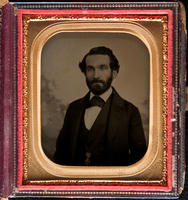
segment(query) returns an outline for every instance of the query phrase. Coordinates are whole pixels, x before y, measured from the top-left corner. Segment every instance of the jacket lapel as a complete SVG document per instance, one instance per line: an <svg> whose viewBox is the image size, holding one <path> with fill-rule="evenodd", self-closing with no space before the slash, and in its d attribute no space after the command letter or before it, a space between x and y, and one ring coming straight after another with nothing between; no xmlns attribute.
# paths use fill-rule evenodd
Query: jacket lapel
<svg viewBox="0 0 188 200"><path fill-rule="evenodd" d="M75 108L74 115L72 118L72 134L71 138L72 150L72 157L74 161L74 159L76 154L77 144L80 128L82 117L85 111L86 105L87 107L89 97L89 93L87 93L87 95L81 99L80 100L77 104L77 107Z"/></svg>
<svg viewBox="0 0 188 200"><path fill-rule="evenodd" d="M114 146L115 141L117 136L123 132L121 130L123 126L124 128L124 121L126 117L125 112L125 108L124 101L118 94L115 90L116 89L113 89L113 93L112 97L111 108L109 115L108 128L107 133L107 137L108 143L107 141L108 146ZM127 132L123 133L126 134L126 133Z"/></svg>

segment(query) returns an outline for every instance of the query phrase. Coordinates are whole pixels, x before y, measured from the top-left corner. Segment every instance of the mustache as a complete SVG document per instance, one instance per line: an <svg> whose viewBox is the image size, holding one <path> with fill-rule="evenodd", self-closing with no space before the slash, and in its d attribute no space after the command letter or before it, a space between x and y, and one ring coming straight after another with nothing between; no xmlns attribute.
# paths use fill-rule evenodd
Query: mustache
<svg viewBox="0 0 188 200"><path fill-rule="evenodd" d="M91 84L96 83L105 83L105 81L97 79L92 79L94 80L90 81Z"/></svg>

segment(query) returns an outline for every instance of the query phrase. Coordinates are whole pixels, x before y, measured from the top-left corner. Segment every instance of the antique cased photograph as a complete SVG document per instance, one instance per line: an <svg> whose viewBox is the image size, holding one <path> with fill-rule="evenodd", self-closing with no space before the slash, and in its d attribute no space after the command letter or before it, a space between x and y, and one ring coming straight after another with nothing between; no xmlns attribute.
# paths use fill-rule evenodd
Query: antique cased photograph
<svg viewBox="0 0 188 200"><path fill-rule="evenodd" d="M13 144L13 153L9 159L13 165L13 176L5 179L13 182L14 187L6 191L0 188L3 194L17 197L38 196L64 197L137 198L177 198L183 189L185 165L184 154L184 124L183 119L185 99L179 97L184 95L184 87L185 47L184 10L180 2L164 2L112 3L31 3L8 3L2 7L3 18L2 38L12 41L3 52L2 67L6 62L11 65L9 58L5 53L11 50L12 62L14 67L12 71L3 71L5 77L13 77L13 86L15 90L11 93L13 100L13 105L9 108L15 114L12 123L13 130L8 137L9 144ZM6 23L10 29L4 28Z"/></svg>

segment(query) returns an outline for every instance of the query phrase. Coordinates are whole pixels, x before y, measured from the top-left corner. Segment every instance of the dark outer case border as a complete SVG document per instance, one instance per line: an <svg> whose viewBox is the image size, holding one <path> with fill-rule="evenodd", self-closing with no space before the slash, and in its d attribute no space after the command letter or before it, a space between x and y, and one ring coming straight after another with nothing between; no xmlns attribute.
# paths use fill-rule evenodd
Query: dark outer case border
<svg viewBox="0 0 188 200"><path fill-rule="evenodd" d="M186 30L185 24L181 23L181 21L180 20L179 29L180 27L179 40L179 53L180 57L179 64L180 68L179 69L179 95L178 97L180 118L179 123L179 132L180 130L178 141L179 141L178 150L179 160L177 161L181 163L181 165L179 171L179 186L183 191L184 186L185 176L182 176L186 171L185 149L185 145L186 125L186 114L185 110L186 106L186 57L187 43L186 41L187 37L185 34L185 28Z"/></svg>
<svg viewBox="0 0 188 200"><path fill-rule="evenodd" d="M3 126L2 128L3 124L3 115L2 117L3 111L3 106L0 106L0 166L3 166ZM2 76L3 78L2 73L2 51L0 51L0 104L1 104L3 97L2 92L3 94L2 87ZM3 195L3 178L2 176L3 172L2 167L0 167L0 197L4 196ZM0 8L0 50L2 50L2 44L1 40L2 36L2 8Z"/></svg>
<svg viewBox="0 0 188 200"><path fill-rule="evenodd" d="M16 61L16 29L15 22L14 11L13 7L9 4L8 4L2 8L2 39L1 37L2 44L1 51L2 49L1 61L2 67L0 72L1 76L0 89L0 99L1 103L0 114L1 123L0 130L0 162L3 166L0 170L0 193L3 197L10 195L14 196L18 196L15 198L20 198L25 196L28 199L29 196L35 197L45 197L49 196L54 197L53 194L56 192L45 191L36 192L38 191L25 191L25 193L15 192L16 184L16 135L17 129L16 120L17 118L16 113L16 95L17 87L16 74L17 70ZM167 7L175 12L174 19L175 24L174 25L176 34L174 35L176 39L174 45L175 49L180 48L180 39L184 39L186 33L182 32L181 35L177 33L180 28L183 24L178 24L179 14L177 7ZM62 191L61 197L101 197L106 198L111 192L107 195L108 191L105 195L100 195L100 192L93 192L93 195L87 195L88 191L78 192L74 191L72 192L66 191ZM166 198L178 198L178 189L182 184L182 180L178 176L178 183L177 187L173 190L169 196L165 196L165 192L159 196L153 193L149 198L153 198L152 197L165 199ZM173 71L178 71L178 79L175 86L176 88L177 96L175 96L176 101L174 103L179 103L181 104L183 100L178 99L178 95L182 96L184 93L183 88L178 88L179 82L183 83L182 74L183 72L179 72L174 66ZM34 6L28 3L24 4L24 3L12 5L18 8L23 8L30 9L32 6L32 9L38 8L39 4ZM128 195L124 194L120 192L117 192L116 195L114 193L111 198L136 198L136 196ZM177 63L182 64L183 57L179 57L180 55L180 50L173 53L174 57L175 57L173 63ZM178 120L179 122L182 116L181 127L184 127L183 120L184 120L182 111L184 107L175 109L178 111ZM176 169L178 174L182 175L184 168L184 159L183 164ZM86 7L76 2L77 8L86 9L90 5L85 2ZM67 9L67 3L59 5L54 9L60 8L61 9ZM180 132L176 139L177 142L178 138L182 141L180 145L184 144L183 143L183 139ZM143 194L139 198L146 198ZM45 3L41 6L45 9ZM48 10L50 8L49 3L47 6ZM180 147L179 145L177 151L180 151ZM179 126L177 121L175 126ZM176 160L176 165L180 161ZM165 7L161 8L165 10ZM122 5L125 3L124 1Z"/></svg>
<svg viewBox="0 0 188 200"><path fill-rule="evenodd" d="M1 78L0 85L0 165L1 163L0 172L0 196L5 197L9 195L13 192L15 173L16 172L15 168L16 150L15 146L16 130L16 106L16 90L17 85L16 76L16 65L15 58L16 60L15 51L15 38L16 36L14 10L13 7L8 4L6 6L2 7L1 12L1 42L0 73L0 80Z"/></svg>

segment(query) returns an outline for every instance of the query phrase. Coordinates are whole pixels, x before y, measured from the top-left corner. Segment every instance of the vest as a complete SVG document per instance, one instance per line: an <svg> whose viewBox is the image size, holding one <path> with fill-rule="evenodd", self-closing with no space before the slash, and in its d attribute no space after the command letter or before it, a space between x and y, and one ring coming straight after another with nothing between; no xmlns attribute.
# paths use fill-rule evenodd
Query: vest
<svg viewBox="0 0 188 200"><path fill-rule="evenodd" d="M110 101L107 106L104 106L101 110L94 123L90 130L86 128L84 120L84 116L85 112L83 112L80 126L78 139L77 146L75 165L79 165L82 166L86 165L90 166L107 165L107 159L106 161L107 155L107 138L108 120L111 104L111 99L109 99ZM96 129L98 125L99 126L103 125L101 129Z"/></svg>

